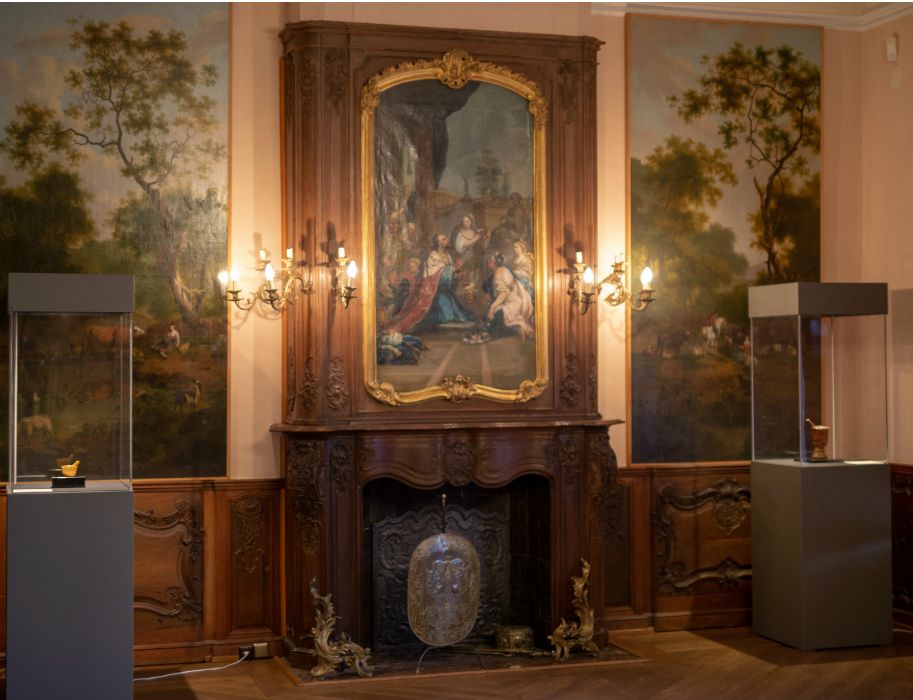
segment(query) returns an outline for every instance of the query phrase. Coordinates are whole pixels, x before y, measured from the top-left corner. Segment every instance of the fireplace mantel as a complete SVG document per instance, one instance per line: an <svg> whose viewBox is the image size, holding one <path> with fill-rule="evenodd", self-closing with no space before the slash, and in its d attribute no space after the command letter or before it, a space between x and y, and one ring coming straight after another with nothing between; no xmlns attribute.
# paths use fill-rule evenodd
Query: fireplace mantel
<svg viewBox="0 0 913 700"><path fill-rule="evenodd" d="M284 435L287 494L286 535L288 615L289 627L286 643L294 662L307 662L307 636L312 617L306 581L316 575L320 589L331 591L347 631L357 640L365 640L367 623L362 603L368 592L363 587L363 487L374 479L391 478L418 489L432 489L447 484L458 486L472 483L489 488L503 487L522 475L539 474L550 482L551 550L550 591L551 629L572 613L570 577L579 574L581 557L591 562L591 604L596 611L603 607L604 552L611 538L623 529L621 521L625 514L616 481L617 461L609 441L609 427L622 421L585 420L503 423L495 425L465 424L406 426L273 426Z"/></svg>
<svg viewBox="0 0 913 700"><path fill-rule="evenodd" d="M312 264L313 292L286 310L282 423L271 428L282 435L282 456L286 485L286 573L287 647L294 662L306 664L313 610L306 582L316 575L320 592L331 592L344 628L358 642L366 642L362 562L364 485L386 477L420 490L468 484L495 490L526 474L542 475L549 484L551 533L549 625L573 616L570 576L579 574L581 557L591 562L591 605L601 615L605 598L606 552L626 528L627 508L615 480L616 460L609 441L609 427L620 421L602 420L597 410L596 313L582 315L567 296L577 250L592 258L596 250L596 56L601 42L585 37L419 28L318 21L289 24L282 33L282 115L285 242ZM333 299L330 254L340 247L371 270L361 229L369 219L361 196L363 87L390 68L439 61L456 49L522 85L534 85L546 118L536 122L545 147L535 195L544 198L535 223L545 231L544 244L534 252L541 271L535 302L545 313L543 344L538 346L536 391L511 393L517 402L480 397L472 390L479 377L450 377L460 391L415 403L388 405L376 390L364 352L376 352L376 339L366 340L364 317L371 295L360 289L347 309Z"/></svg>

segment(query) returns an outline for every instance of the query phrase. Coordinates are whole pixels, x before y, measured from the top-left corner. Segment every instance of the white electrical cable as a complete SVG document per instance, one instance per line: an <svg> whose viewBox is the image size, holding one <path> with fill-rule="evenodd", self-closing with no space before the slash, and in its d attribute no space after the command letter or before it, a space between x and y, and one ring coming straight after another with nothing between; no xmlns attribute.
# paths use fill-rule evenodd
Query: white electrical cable
<svg viewBox="0 0 913 700"><path fill-rule="evenodd" d="M156 680L195 673L219 671L232 667L247 659L251 652L249 650L244 652L242 656L238 660L221 667L216 668L194 669L155 676L135 678L132 682L142 682Z"/></svg>

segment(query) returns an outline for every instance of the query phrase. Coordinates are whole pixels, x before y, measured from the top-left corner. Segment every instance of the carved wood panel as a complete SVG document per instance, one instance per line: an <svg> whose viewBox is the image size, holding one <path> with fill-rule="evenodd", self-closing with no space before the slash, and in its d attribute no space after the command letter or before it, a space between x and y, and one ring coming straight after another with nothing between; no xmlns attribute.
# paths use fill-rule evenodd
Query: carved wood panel
<svg viewBox="0 0 913 700"><path fill-rule="evenodd" d="M160 494L136 494L134 520L135 622L137 639L141 639L150 631L160 640L160 633L171 632L167 637L173 640L196 634L203 621L203 536L202 499L199 493L185 491Z"/></svg>

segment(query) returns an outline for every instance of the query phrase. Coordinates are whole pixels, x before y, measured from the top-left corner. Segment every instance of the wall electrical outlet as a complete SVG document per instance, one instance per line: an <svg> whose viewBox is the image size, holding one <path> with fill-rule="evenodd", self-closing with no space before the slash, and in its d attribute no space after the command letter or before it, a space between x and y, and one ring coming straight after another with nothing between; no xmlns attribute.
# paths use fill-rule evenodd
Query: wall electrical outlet
<svg viewBox="0 0 913 700"><path fill-rule="evenodd" d="M255 645L251 644L247 644L245 645L240 645L238 648L238 658L247 661L252 661L255 657Z"/></svg>

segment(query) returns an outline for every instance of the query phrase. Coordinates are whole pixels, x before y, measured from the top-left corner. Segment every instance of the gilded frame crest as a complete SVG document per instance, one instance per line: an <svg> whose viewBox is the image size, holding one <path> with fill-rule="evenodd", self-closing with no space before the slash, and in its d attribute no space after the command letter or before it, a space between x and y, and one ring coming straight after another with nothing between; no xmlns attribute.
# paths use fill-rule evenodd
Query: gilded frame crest
<svg viewBox="0 0 913 700"><path fill-rule="evenodd" d="M502 66L476 60L465 51L454 50L437 59L395 65L370 78L363 87L361 103L361 191L363 270L363 359L366 391L376 400L394 406L441 398L457 403L476 397L502 402L524 403L542 394L548 384L547 329L545 131L548 107L538 84ZM424 195L425 219L415 213L413 190L409 204L385 207L386 183L404 167L400 152L383 148L388 132L377 133L378 116L385 94L392 101L408 85L409 91L434 90L457 101L455 112L465 108L471 98L456 97L456 91L483 90L518 105L517 96L524 102L528 131L513 130L528 136L529 152L521 175L529 185L527 194L510 179L509 162L502 170L494 154L484 154L475 171L475 192L471 193L469 179L463 174L463 196L441 189ZM431 279L433 251L437 254L439 279L444 279L441 265L452 274L453 299L446 300L453 317L432 326L433 344L411 334L413 327L428 327L427 315L444 293L443 282ZM449 137L439 135L444 118L437 112L437 125L429 125L420 118L439 106L440 100L428 100L410 116L411 131L436 128L434 148ZM441 230L442 212L459 220L465 238L454 246ZM501 118L492 110L480 109L469 114L484 135L487 118ZM477 224L473 214L500 221L493 229ZM399 202L407 202L403 187L398 190ZM471 364L476 352L482 356L481 365ZM430 356L444 348L446 359ZM399 248L391 242L394 235L402 238ZM416 137L406 146L414 152Z"/></svg>

